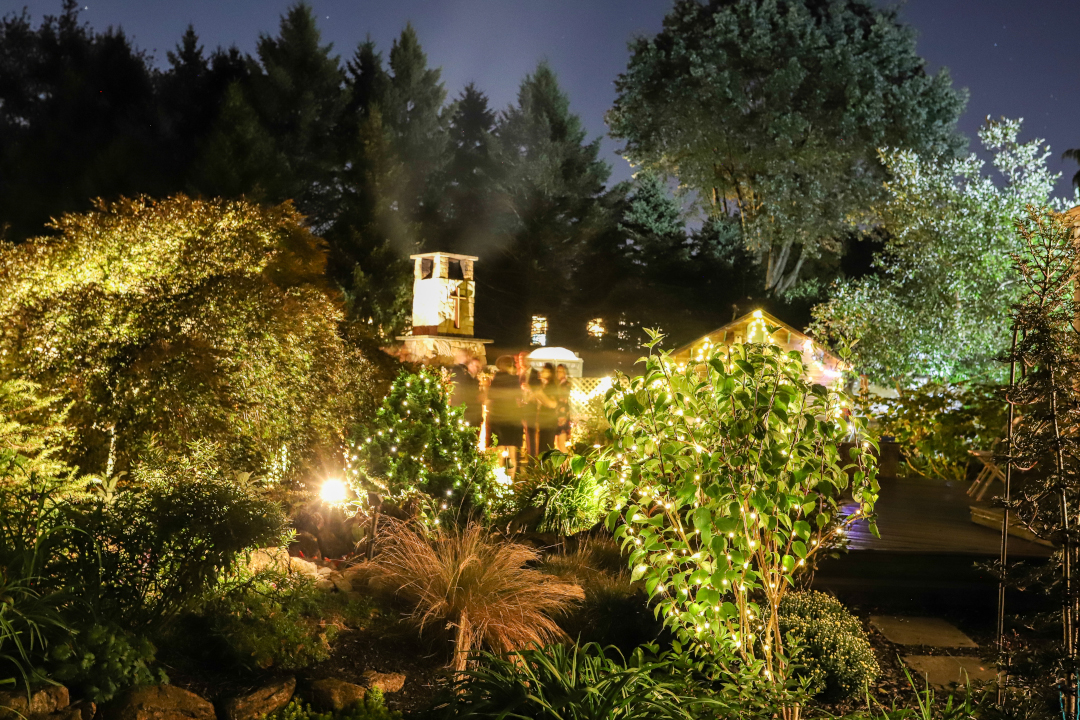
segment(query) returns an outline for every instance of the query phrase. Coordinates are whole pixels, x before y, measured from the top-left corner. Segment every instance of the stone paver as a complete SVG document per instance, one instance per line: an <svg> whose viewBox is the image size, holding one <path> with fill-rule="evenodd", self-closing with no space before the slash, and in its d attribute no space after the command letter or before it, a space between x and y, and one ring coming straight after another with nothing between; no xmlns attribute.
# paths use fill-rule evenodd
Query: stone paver
<svg viewBox="0 0 1080 720"><path fill-rule="evenodd" d="M913 672L913 680L917 674L932 686L944 688L953 683L962 686L969 682L990 682L996 680L996 669L993 664L976 657L962 656L904 656L903 661Z"/></svg>
<svg viewBox="0 0 1080 720"><path fill-rule="evenodd" d="M973 640L953 625L938 618L893 616L870 616L870 623L877 629L891 642L901 645L914 645L923 646L977 648L978 646Z"/></svg>

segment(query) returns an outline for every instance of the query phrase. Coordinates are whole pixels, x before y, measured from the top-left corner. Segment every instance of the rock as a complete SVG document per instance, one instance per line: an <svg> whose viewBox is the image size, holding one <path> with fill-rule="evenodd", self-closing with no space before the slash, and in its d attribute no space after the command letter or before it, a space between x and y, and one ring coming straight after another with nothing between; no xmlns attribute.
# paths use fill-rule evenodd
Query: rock
<svg viewBox="0 0 1080 720"><path fill-rule="evenodd" d="M216 720L215 710L210 702L191 692L171 685L138 686L129 690L106 714L107 720Z"/></svg>
<svg viewBox="0 0 1080 720"><path fill-rule="evenodd" d="M313 563L298 557L290 557L289 562L289 569L294 572L314 578L318 576L318 566Z"/></svg>
<svg viewBox="0 0 1080 720"><path fill-rule="evenodd" d="M323 576L318 576L314 583L316 589L325 592L333 592L335 589L335 585L333 581Z"/></svg>
<svg viewBox="0 0 1080 720"><path fill-rule="evenodd" d="M79 710L80 714L81 720L93 720L97 710L97 704L89 700L82 700L69 706L69 708Z"/></svg>
<svg viewBox="0 0 1080 720"><path fill-rule="evenodd" d="M406 679L406 675L402 673L381 673L374 670L368 670L362 673L368 688L378 688L382 693L390 693L399 692L403 687Z"/></svg>
<svg viewBox="0 0 1080 720"><path fill-rule="evenodd" d="M341 573L335 572L327 576L327 577L334 585L339 592L346 593L350 593L353 591L353 587L350 581L345 578Z"/></svg>
<svg viewBox="0 0 1080 720"><path fill-rule="evenodd" d="M61 685L45 687L30 694L29 704L26 692L17 690L0 692L0 717L13 717L35 715L46 715L67 707L70 702L68 689Z"/></svg>
<svg viewBox="0 0 1080 720"><path fill-rule="evenodd" d="M269 570L284 574L290 570L290 559L287 550L281 547L270 547L256 550L252 553L248 563L249 570L253 573L257 573Z"/></svg>
<svg viewBox="0 0 1080 720"><path fill-rule="evenodd" d="M323 679L311 683L311 698L313 706L317 709L323 711L332 711L341 710L363 701L367 688L337 679Z"/></svg>
<svg viewBox="0 0 1080 720"><path fill-rule="evenodd" d="M269 715L288 704L294 693L297 681L291 676L260 688L243 696L230 699L223 704L224 715L227 720L252 720Z"/></svg>
<svg viewBox="0 0 1080 720"><path fill-rule="evenodd" d="M316 569L319 576L327 576L334 572L332 568L324 566L321 566Z"/></svg>

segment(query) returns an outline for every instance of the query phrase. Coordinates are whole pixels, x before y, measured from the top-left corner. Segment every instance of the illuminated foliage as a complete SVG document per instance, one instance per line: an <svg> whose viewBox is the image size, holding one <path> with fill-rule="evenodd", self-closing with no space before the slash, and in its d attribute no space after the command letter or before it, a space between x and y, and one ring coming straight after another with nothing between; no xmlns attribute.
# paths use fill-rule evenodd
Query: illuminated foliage
<svg viewBox="0 0 1080 720"><path fill-rule="evenodd" d="M716 349L699 365L677 367L668 354L656 349L662 337L654 334L642 375L609 391L605 406L615 442L594 460L595 473L612 485L617 503L608 520L630 557L633 580L641 579L659 614L681 642L715 661L727 678L771 692L782 692L791 673L786 640L779 624L779 606L797 573L837 535L842 534L860 517L872 518L879 487L864 418L844 416L851 402L840 392L807 382L800 354L769 344L734 344L728 357ZM848 491L858 507L842 515L840 504ZM853 441L849 462L841 443Z"/></svg>
<svg viewBox="0 0 1080 720"><path fill-rule="evenodd" d="M496 498L492 459L478 449L478 428L469 427L463 419L464 407L450 405L450 394L442 377L437 371L422 369L417 373L401 372L372 420L358 427L347 461L347 473L352 486L362 492L372 491L398 504L417 502L419 511L426 521L465 520Z"/></svg>
<svg viewBox="0 0 1080 720"><path fill-rule="evenodd" d="M846 0L828 3L805 0L679 0L664 20L664 28L656 37L635 39L626 71L615 82L619 94L608 117L613 136L626 142L623 152L637 166L678 177L680 184L695 190L713 215L739 217L743 244L764 264L764 289L779 294L790 288L814 258L839 253L843 236L865 219L886 175L875 153L880 146L894 145L933 154L953 152L963 146L954 124L964 104L964 93L953 89L946 70L930 76L916 50L913 30L899 22L895 9L882 9L867 0Z"/></svg>
<svg viewBox="0 0 1080 720"><path fill-rule="evenodd" d="M1008 307L1019 298L1018 276L1012 265L1012 254L1021 249L1014 228L1014 220L1023 214L1026 204L1046 205L1058 176L1049 172L1045 163L1050 151L1040 140L1018 143L1021 121L989 122L979 133L984 148L993 155L993 165L1001 180L983 172L984 162L975 154L951 161L904 150L888 150L881 157L892 178L885 186L888 194L879 211L889 238L875 262L877 274L833 286L831 300L815 308L813 333L824 338L842 336L859 340L854 348L857 367L877 381L888 382L921 376L937 380L1002 379L1002 366L995 359L1008 342Z"/></svg>
<svg viewBox="0 0 1080 720"><path fill-rule="evenodd" d="M178 196L164 200L129 199L99 204L92 213L63 215L53 226L55 233L0 252L0 376L29 380L72 403L67 422L74 434L67 450L83 472L111 474L128 469L138 448L151 440L165 450L182 451L195 441L215 442L222 466L254 471L276 480L293 477L316 458L339 452L341 427L370 396L371 365L338 334L343 313L324 279L325 256L322 241L310 233L290 204L265 209L244 201L204 201Z"/></svg>

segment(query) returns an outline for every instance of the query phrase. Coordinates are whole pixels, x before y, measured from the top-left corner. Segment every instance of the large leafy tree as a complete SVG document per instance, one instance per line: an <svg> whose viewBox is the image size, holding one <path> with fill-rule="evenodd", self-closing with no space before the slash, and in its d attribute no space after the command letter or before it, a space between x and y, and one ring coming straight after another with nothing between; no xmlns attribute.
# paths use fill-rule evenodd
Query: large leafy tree
<svg viewBox="0 0 1080 720"><path fill-rule="evenodd" d="M858 340L854 354L860 370L878 381L893 383L921 375L939 380L1000 379L1003 367L995 359L1008 344L1009 311L1021 291L1012 257L1022 249L1013 225L1029 205L1062 207L1063 201L1050 199L1058 175L1049 172L1045 163L1050 151L1040 140L1019 143L1020 120L991 121L978 133L985 149L993 155L994 174L984 173L984 162L974 154L960 159L925 157L910 150L886 150L880 157L892 180L885 184L887 196L878 209L888 240L874 262L877 272L858 280L835 283L830 300L814 308L814 330L821 335Z"/></svg>
<svg viewBox="0 0 1080 720"><path fill-rule="evenodd" d="M92 213L63 215L52 227L54 234L0 250L0 379L28 380L71 404L65 421L74 433L67 450L81 471L99 473L126 471L147 444L178 452L209 443L222 466L257 472L276 479L292 478L325 460L337 466L344 427L373 398L372 365L341 337L342 311L325 278L325 250L290 204L262 208L245 201L201 201L179 196L160 201L138 199L99 204Z"/></svg>
<svg viewBox="0 0 1080 720"><path fill-rule="evenodd" d="M931 154L950 154L963 145L953 125L965 102L964 94L952 88L947 72L929 75L915 49L914 31L898 22L895 10L880 9L868 0L819 1L815 0L678 0L657 37L635 40L627 70L617 81L618 99L607 117L614 137L625 140L624 152L635 164L678 177L681 184L696 190L711 214L738 217L745 246L763 263L765 289L780 294L794 285L809 261L824 253L837 253L850 226L864 218L880 192L885 170L875 154L879 147L894 146Z"/></svg>

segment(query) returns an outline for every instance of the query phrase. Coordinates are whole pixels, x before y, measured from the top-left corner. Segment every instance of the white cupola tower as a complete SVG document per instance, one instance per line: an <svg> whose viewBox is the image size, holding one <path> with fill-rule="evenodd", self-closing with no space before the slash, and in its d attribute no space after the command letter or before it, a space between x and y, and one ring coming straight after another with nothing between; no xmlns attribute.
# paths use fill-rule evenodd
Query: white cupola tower
<svg viewBox="0 0 1080 720"><path fill-rule="evenodd" d="M409 256L414 264L412 319L412 334L400 338L405 344L405 355L410 361L449 365L454 364L462 352L486 361L484 345L492 341L474 338L475 283L474 270L478 257L442 252L431 252Z"/></svg>

